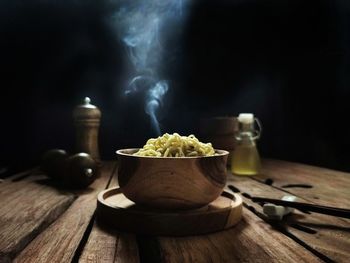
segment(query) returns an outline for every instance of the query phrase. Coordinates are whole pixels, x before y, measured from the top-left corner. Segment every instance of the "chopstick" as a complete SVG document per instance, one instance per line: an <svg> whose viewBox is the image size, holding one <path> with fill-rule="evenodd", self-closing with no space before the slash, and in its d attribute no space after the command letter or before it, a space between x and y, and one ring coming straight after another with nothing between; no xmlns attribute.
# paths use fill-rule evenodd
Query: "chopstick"
<svg viewBox="0 0 350 263"><path fill-rule="evenodd" d="M261 197L253 197L250 199L254 202L264 202L282 206L294 208L322 214L325 214L333 216L346 218L350 218L350 209L332 207L319 205L309 204L311 203L305 203L286 201L278 199L265 198Z"/></svg>

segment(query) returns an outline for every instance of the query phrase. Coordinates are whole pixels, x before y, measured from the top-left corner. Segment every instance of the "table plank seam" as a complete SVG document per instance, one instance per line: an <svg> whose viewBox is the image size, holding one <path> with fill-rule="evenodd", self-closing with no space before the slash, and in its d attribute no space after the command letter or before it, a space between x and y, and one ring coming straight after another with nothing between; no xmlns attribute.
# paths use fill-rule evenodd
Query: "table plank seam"
<svg viewBox="0 0 350 263"><path fill-rule="evenodd" d="M72 263L76 263L79 262L79 259L82 253L90 235L93 228L94 223L96 218L96 211L95 211L92 216L86 229L80 241L79 242L78 246L74 253L74 255L71 261ZM117 163L114 163L113 168L112 170L111 168L111 173L108 180L106 185L104 189L107 189L109 186L116 171L117 167Z"/></svg>
<svg viewBox="0 0 350 263"><path fill-rule="evenodd" d="M328 263L332 262L336 262L317 250L313 248L305 242L293 234L280 224L277 222L272 221L267 218L264 214L258 211L252 206L247 203L246 203L243 198L243 206L249 211L254 214L272 227L287 237L291 239L303 247L322 260ZM259 181L257 182L264 184L263 182ZM229 190L233 192L231 189Z"/></svg>
<svg viewBox="0 0 350 263"><path fill-rule="evenodd" d="M328 263L335 262L335 261L320 252L313 248L305 242L297 237L280 224L278 222L274 223L272 222L274 221L269 221L267 217L263 214L257 211L255 208L244 202L244 207L249 211L254 214L265 222L273 227L273 228L294 241L309 251L322 260Z"/></svg>
<svg viewBox="0 0 350 263"><path fill-rule="evenodd" d="M269 186L280 191L287 193L287 194L295 196L308 202L314 204L318 204L315 201L310 199L306 197L304 197L296 193L293 193L289 191L284 188L281 188L272 184L271 185L267 185ZM250 180L253 180L261 184L266 185L264 182L258 179L253 177L249 177ZM338 217L338 221L339 220L345 223L347 223L349 222L345 219Z"/></svg>
<svg viewBox="0 0 350 263"><path fill-rule="evenodd" d="M58 219L70 206L74 201L76 197L71 198L73 199L67 200L63 200L62 208L58 206L56 209L48 211L48 214L53 216L52 220L45 220L28 234L28 235L24 237L21 243L24 245L19 245L17 249L14 251L7 253L1 254L0 256L4 258L6 263L6 259L7 257L10 261L13 259L23 250L29 245L31 241L35 239L38 235L46 229ZM2 262L2 259L0 259L0 262Z"/></svg>
<svg viewBox="0 0 350 263"><path fill-rule="evenodd" d="M88 226L87 226L85 231L80 241L79 242L78 246L75 251L74 254L73 259L72 257L71 263L75 263L79 262L79 259L87 241L90 235L91 231L92 230L95 219L95 214L93 214L93 215L89 222Z"/></svg>
<svg viewBox="0 0 350 263"><path fill-rule="evenodd" d="M113 258L113 263L116 262L117 262L117 258L118 254L117 251L120 239L118 238L116 238L116 242L115 247Z"/></svg>
<svg viewBox="0 0 350 263"><path fill-rule="evenodd" d="M162 252L158 237L136 235L137 246L139 251L139 256L140 262L146 262L159 263L164 262L163 252Z"/></svg>
<svg viewBox="0 0 350 263"><path fill-rule="evenodd" d="M42 216L38 222L38 224L33 227L30 232L22 236L16 243L12 242L12 246L8 247L4 251L0 252L0 262L12 261L17 255L29 245L31 241L35 239L40 233L44 231L60 217L69 208L72 203L76 200L77 196L72 195L64 197L62 195L51 211L49 210L42 214ZM33 179L39 179L36 177L39 170L38 165L25 171L8 176L3 182L5 184L1 185L6 188L12 187L18 183L27 182L27 184L35 183L35 181L27 180L25 179L29 178ZM13 196L13 198L17 198L17 196Z"/></svg>

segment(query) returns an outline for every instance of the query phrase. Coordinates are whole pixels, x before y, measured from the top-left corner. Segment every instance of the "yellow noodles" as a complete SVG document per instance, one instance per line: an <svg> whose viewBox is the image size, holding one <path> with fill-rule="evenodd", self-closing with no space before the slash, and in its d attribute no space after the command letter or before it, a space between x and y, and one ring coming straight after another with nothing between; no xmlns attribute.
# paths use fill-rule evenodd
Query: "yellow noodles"
<svg viewBox="0 0 350 263"><path fill-rule="evenodd" d="M147 141L146 145L133 155L142 156L170 157L184 157L207 156L211 156L215 154L214 148L213 148L211 143L203 143L198 140L194 135L185 136L181 136L177 133L171 134L165 133L164 135L157 138L152 138Z"/></svg>

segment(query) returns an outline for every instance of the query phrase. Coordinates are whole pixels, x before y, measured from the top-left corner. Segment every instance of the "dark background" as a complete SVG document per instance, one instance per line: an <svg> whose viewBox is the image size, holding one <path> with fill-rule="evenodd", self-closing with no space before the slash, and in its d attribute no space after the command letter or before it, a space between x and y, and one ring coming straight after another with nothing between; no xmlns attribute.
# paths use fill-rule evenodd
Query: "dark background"
<svg viewBox="0 0 350 263"><path fill-rule="evenodd" d="M236 115L241 112L253 112L261 121L265 130L258 146L262 156L296 161L349 171L350 130L348 126L350 71L350 1L344 0L259 0L213 0L209 1L195 1L184 27L173 34L167 34L164 45L170 48L163 62L162 73L170 83L170 90L162 110L161 122L163 132L196 133L200 117ZM144 112L143 96L126 99L122 94L129 74L130 66L116 32L116 25L110 18L119 8L119 1L22 1L15 0L0 2L0 77L1 97L0 162L2 166L25 166L38 162L43 152L51 148L62 148L72 152L74 143L73 109L87 95L101 110L103 115L100 131L100 151L104 159L115 158L114 153L118 148L141 146L146 139L153 135L148 117Z"/></svg>

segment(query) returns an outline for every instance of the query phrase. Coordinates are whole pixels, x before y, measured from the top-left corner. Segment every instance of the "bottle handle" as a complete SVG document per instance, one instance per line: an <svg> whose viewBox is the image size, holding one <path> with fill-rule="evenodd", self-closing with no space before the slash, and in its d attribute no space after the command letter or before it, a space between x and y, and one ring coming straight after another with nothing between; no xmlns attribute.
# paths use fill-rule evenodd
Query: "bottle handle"
<svg viewBox="0 0 350 263"><path fill-rule="evenodd" d="M258 129L257 131L256 129L253 133L252 139L255 140L260 138L261 137L262 129L262 125L259 119L258 118L254 118L255 122L257 123ZM241 141L242 140L241 137L237 136L237 134L234 135L236 136L234 136L237 141Z"/></svg>
<svg viewBox="0 0 350 263"><path fill-rule="evenodd" d="M260 120L258 118L254 118L254 119L257 124L258 128L259 129L255 131L255 137L254 135L253 139L259 139L261 136L262 130L262 126Z"/></svg>

